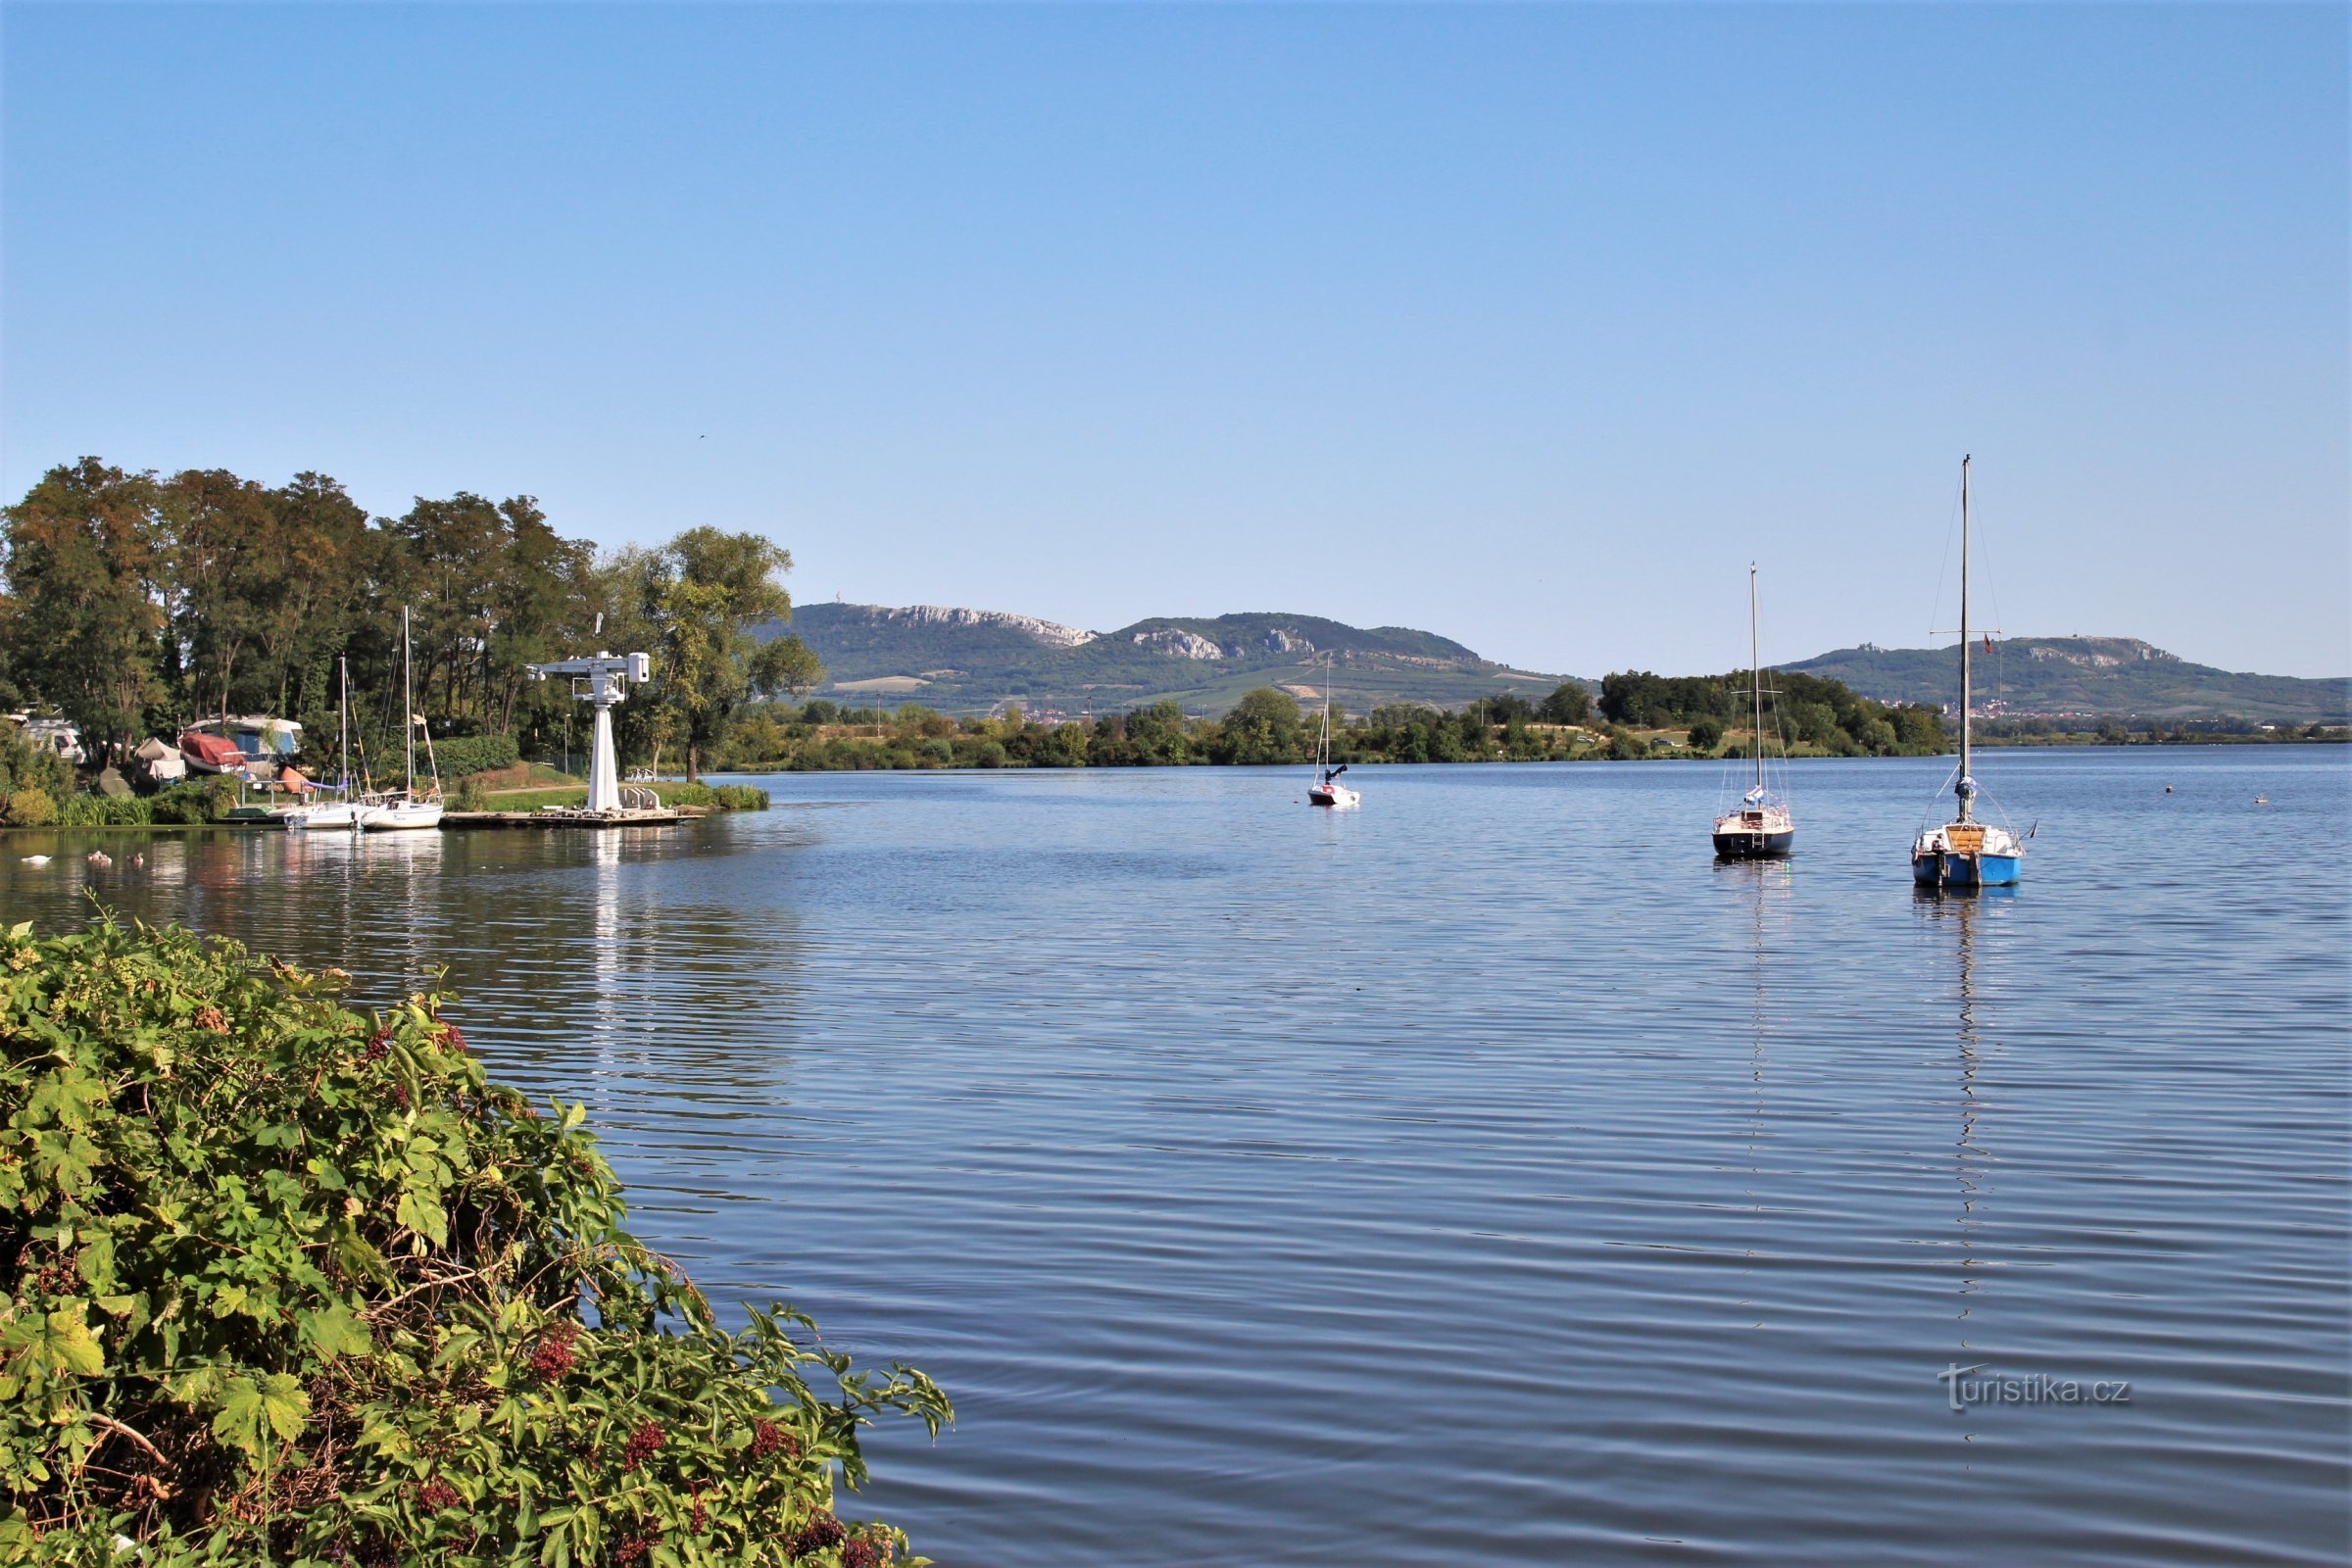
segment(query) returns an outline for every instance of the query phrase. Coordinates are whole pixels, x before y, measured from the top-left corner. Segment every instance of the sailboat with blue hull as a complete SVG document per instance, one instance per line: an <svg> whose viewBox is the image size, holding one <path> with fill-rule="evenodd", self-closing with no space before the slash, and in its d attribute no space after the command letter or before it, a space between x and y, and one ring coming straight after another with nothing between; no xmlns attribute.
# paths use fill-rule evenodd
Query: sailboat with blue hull
<svg viewBox="0 0 2352 1568"><path fill-rule="evenodd" d="M1953 789L1958 812L1950 822L1921 831L1912 848L1912 868L1916 885L1940 889L1970 889L2014 885L2021 880L2026 844L2010 827L1978 821L1975 811L1981 789L1974 777L1971 718L1973 670L1969 621L1969 458L1963 457L1961 485L1960 760Z"/></svg>

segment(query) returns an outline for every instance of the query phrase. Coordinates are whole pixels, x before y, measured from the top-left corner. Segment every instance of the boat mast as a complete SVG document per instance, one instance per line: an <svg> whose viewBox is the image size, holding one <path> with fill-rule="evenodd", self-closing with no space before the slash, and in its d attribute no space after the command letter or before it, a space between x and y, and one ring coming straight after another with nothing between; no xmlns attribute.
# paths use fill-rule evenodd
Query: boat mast
<svg viewBox="0 0 2352 1568"><path fill-rule="evenodd" d="M340 774L339 783L347 800L350 794L348 710L348 668L347 656L339 656L338 661L340 679L339 713L339 739L338 758Z"/></svg>
<svg viewBox="0 0 2352 1568"><path fill-rule="evenodd" d="M404 765L404 789L413 796L414 790L415 714L413 698L412 660L410 637L410 608L404 605L403 614L404 726L405 755Z"/></svg>
<svg viewBox="0 0 2352 1568"><path fill-rule="evenodd" d="M1970 456L1964 455L1962 470L1961 512L1961 542L1962 546L1960 611L1961 669L1961 748L1960 776L1955 788L1959 803L1960 820L1965 823L1973 820L1973 801L1976 791L1971 768L1972 661L1968 613L1969 604L1969 532L1970 528L1969 486Z"/></svg>
<svg viewBox="0 0 2352 1568"><path fill-rule="evenodd" d="M1318 747L1317 773L1319 780L1328 766L1330 724L1332 655L1327 649L1325 688Z"/></svg>
<svg viewBox="0 0 2352 1568"><path fill-rule="evenodd" d="M1751 604L1751 689L1754 705L1753 744L1756 767L1756 789L1760 794L1765 788L1765 770L1761 719L1760 650L1758 633L1757 591L1757 570L1755 563L1751 562L1750 572Z"/></svg>

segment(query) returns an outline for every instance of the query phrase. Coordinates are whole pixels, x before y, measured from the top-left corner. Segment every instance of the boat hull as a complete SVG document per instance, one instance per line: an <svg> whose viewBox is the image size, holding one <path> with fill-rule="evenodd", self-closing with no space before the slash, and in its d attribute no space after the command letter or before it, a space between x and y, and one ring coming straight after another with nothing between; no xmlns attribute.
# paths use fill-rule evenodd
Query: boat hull
<svg viewBox="0 0 2352 1568"><path fill-rule="evenodd" d="M1733 829L1716 831L1712 836L1716 856L1727 858L1753 859L1787 858L1792 851L1793 827L1780 830Z"/></svg>
<svg viewBox="0 0 2352 1568"><path fill-rule="evenodd" d="M1354 808L1360 804L1360 797L1357 792L1341 786L1331 785L1318 785L1309 787L1308 800L1313 806L1337 809Z"/></svg>
<svg viewBox="0 0 2352 1568"><path fill-rule="evenodd" d="M360 807L350 803L334 803L293 808L283 813L289 831L353 831L360 827Z"/></svg>
<svg viewBox="0 0 2352 1568"><path fill-rule="evenodd" d="M437 829L441 823L442 808L439 804L401 803L393 805L368 806L361 808L360 826L368 832Z"/></svg>
<svg viewBox="0 0 2352 1568"><path fill-rule="evenodd" d="M1992 854L1969 854L1947 851L1920 851L1913 858L1914 881L1919 886L1952 888L2014 886L2022 880L2022 857Z"/></svg>

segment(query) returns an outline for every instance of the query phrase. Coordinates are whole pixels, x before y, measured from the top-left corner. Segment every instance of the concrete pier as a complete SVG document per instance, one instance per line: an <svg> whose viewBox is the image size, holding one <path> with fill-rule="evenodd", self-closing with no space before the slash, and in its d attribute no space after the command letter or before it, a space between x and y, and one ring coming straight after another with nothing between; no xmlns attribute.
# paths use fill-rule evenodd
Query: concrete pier
<svg viewBox="0 0 2352 1568"><path fill-rule="evenodd" d="M445 811L440 821L443 829L505 828L621 828L674 825L702 817L709 808L683 807L670 808L593 811L582 808L545 809L522 811Z"/></svg>

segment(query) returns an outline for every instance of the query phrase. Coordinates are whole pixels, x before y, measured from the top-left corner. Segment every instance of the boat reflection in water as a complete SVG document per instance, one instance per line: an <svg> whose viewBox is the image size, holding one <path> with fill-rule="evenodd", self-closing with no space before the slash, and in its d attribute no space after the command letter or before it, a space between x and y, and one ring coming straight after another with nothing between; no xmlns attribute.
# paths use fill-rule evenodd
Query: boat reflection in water
<svg viewBox="0 0 2352 1568"><path fill-rule="evenodd" d="M1985 1103L1980 1099L1978 1077L1985 1053L1976 970L1981 921L1997 916L2018 890L2013 886L1958 890L1920 885L1914 888L1914 907L1929 921L1949 927L1954 955L1957 1064L1957 1137L1953 1145L1954 1176L1958 1194L1956 1266L1960 1270L1958 1327L1952 1366L1971 1366L1988 1352L1972 1342L1970 1321L1987 1277L1999 1264L1985 1255L1989 1232L1984 1206L1993 1189L1989 1178L1994 1159L1979 1137Z"/></svg>

